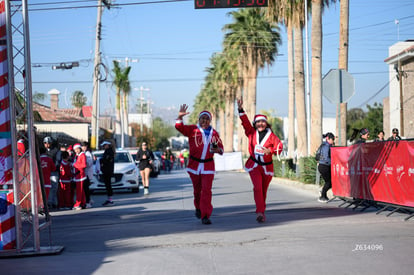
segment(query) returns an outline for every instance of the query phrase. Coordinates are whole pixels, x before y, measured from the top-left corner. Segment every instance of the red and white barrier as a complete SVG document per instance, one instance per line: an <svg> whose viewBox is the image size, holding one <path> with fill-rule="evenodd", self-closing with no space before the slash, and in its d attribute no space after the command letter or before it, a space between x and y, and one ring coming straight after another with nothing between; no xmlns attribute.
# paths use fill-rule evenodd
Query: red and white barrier
<svg viewBox="0 0 414 275"><path fill-rule="evenodd" d="M8 250L16 248L16 239L15 206L13 203L14 199L13 197L14 195L13 191L1 191L0 196L0 250Z"/></svg>

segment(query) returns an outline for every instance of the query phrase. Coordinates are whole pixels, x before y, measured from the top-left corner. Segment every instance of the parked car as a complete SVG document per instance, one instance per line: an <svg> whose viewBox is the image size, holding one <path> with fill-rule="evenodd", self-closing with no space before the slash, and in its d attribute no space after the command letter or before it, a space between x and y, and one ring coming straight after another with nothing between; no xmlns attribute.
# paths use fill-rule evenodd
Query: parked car
<svg viewBox="0 0 414 275"><path fill-rule="evenodd" d="M155 154L154 153L154 157L153 166L155 168L151 171L150 176L151 177L156 177L160 174L161 166L162 166L161 161L157 155ZM136 159L138 148L129 148L125 150L127 150L129 151L135 162L138 168L139 162L140 161Z"/></svg>
<svg viewBox="0 0 414 275"><path fill-rule="evenodd" d="M112 180L112 190L128 189L134 192L139 193L139 184L142 183L139 171L136 165L134 160L129 151L125 150L117 150L115 155L114 176ZM91 192L98 191L105 191L105 185L101 174L95 174L93 179L89 188ZM103 150L93 152L93 155L98 159L102 157L104 152Z"/></svg>

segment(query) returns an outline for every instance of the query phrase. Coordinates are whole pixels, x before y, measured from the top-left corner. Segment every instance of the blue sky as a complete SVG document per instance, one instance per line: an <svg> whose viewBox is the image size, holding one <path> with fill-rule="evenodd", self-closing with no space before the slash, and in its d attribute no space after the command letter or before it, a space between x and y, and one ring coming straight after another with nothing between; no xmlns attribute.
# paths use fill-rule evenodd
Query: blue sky
<svg viewBox="0 0 414 275"><path fill-rule="evenodd" d="M223 36L222 27L232 20L227 14L233 9L213 9L195 10L193 1L164 3L133 0L116 0L115 4L130 4L104 11L102 19L102 33L101 50L104 64L112 71L112 60L128 58L139 62L129 62L131 68L130 79L133 90L131 105L138 101L139 94L137 90L140 86L150 89L149 95L154 107L177 107L183 103L192 105L197 94L202 86L206 67L210 66L209 59L214 52L221 52ZM59 104L61 108L71 108L70 97L75 90L81 90L89 99L91 105L93 87L92 79L97 8L72 8L86 6L95 6L98 1L30 0L29 13L32 63L37 66L32 68L33 92L46 93L53 88L62 92ZM388 47L400 40L414 39L414 2L410 0L350 0L350 23L349 72L355 77L355 95L348 101L348 108L361 107L381 101L388 93L388 88L378 92L388 82L388 67L383 61L388 55ZM287 71L287 44L285 28L280 26L283 43L279 49L279 54L273 66L260 72L257 87L257 110L274 110L277 115L286 117L288 112ZM338 65L339 24L339 3L331 5L324 13L323 22L323 75ZM102 83L100 92L101 112L110 112L114 107L114 88L108 83ZM52 70L52 64L72 61L80 61L80 67L69 70ZM335 116L335 106L324 99L324 111L326 116ZM57 7L69 7L66 9L49 9ZM399 19L399 25L395 24L395 19ZM49 105L48 99L43 104ZM107 79L113 80L110 74ZM58 3L53 5L44 3Z"/></svg>

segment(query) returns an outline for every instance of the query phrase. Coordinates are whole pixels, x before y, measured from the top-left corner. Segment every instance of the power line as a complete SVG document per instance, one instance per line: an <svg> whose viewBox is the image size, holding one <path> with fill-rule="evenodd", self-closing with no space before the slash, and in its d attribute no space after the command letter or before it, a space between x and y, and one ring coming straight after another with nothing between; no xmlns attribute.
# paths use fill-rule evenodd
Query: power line
<svg viewBox="0 0 414 275"><path fill-rule="evenodd" d="M163 1L157 1L137 2L128 3L116 4L110 4L111 8L118 8L124 6L138 5L159 4L171 3L180 2L184 2L193 1L191 0L167 0ZM29 12L38 11L60 10L67 9L71 9L92 8L96 8L99 6L97 5L84 5L80 6L60 7L40 8L30 8L33 5L29 5L29 10ZM66 2L54 2L57 4L71 4L74 2L83 2L81 1L68 1ZM49 3L44 3L45 6Z"/></svg>

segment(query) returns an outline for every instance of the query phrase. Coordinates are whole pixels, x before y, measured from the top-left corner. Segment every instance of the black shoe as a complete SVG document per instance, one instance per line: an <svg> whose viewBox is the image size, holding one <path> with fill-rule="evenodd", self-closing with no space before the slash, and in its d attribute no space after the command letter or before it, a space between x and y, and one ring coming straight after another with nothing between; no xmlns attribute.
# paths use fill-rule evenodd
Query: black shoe
<svg viewBox="0 0 414 275"><path fill-rule="evenodd" d="M112 201L107 200L101 205L104 206L110 206L114 205L114 202Z"/></svg>
<svg viewBox="0 0 414 275"><path fill-rule="evenodd" d="M324 203L326 203L330 200L326 197L322 196L318 198L318 201Z"/></svg>
<svg viewBox="0 0 414 275"><path fill-rule="evenodd" d="M200 209L196 209L195 212L195 216L198 218L196 219L201 219L201 210Z"/></svg>
<svg viewBox="0 0 414 275"><path fill-rule="evenodd" d="M265 218L264 214L258 214L256 220L258 223L264 223L265 222Z"/></svg>
<svg viewBox="0 0 414 275"><path fill-rule="evenodd" d="M211 220L209 218L205 217L202 219L202 224L208 225L211 224Z"/></svg>

